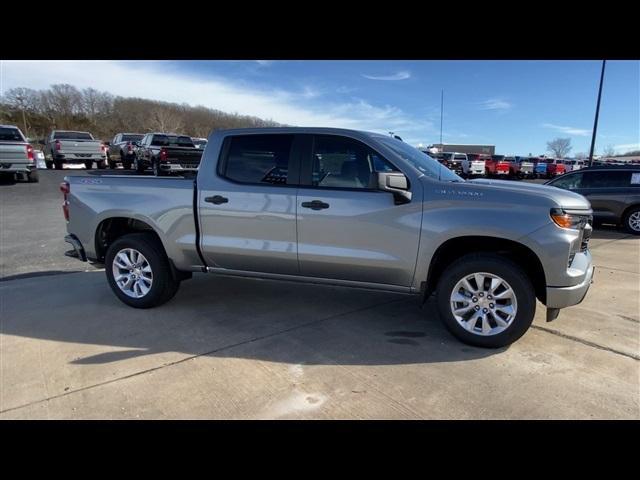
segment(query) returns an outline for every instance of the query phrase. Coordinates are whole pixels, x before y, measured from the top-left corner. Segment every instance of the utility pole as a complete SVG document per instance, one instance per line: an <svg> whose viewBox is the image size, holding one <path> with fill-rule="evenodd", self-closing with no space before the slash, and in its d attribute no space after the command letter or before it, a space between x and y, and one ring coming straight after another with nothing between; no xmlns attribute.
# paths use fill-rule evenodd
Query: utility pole
<svg viewBox="0 0 640 480"><path fill-rule="evenodd" d="M442 135L443 125L443 103L444 93L444 89L442 89L441 94L441 115L440 134L440 144L442 149L444 150L443 145L443 139Z"/></svg>
<svg viewBox="0 0 640 480"><path fill-rule="evenodd" d="M592 167L594 149L597 130L598 123L601 98L606 61L607 60L603 60L598 95L597 100L597 104L595 116L594 125L590 150L589 159L589 167Z"/></svg>

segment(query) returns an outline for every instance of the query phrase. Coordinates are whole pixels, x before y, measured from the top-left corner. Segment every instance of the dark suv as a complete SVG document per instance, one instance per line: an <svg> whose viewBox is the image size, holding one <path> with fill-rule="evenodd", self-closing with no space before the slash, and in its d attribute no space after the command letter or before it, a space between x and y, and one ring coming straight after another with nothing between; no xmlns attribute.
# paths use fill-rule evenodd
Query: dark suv
<svg viewBox="0 0 640 480"><path fill-rule="evenodd" d="M550 181L545 184L576 192L585 196L592 205L594 220L601 223L609 223L622 224L626 230L635 235L640 235L640 166L598 166L583 169L565 174Z"/></svg>

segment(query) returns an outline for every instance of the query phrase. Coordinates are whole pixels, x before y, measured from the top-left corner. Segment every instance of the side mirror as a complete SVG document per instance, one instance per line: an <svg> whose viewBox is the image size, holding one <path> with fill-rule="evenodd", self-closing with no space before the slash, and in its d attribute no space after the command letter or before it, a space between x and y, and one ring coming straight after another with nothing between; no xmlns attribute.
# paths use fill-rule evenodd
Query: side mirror
<svg viewBox="0 0 640 480"><path fill-rule="evenodd" d="M407 178L404 174L397 172L378 172L378 187L380 190L390 192L394 194L394 199L396 204L402 204L411 202L412 194L408 189L409 187Z"/></svg>

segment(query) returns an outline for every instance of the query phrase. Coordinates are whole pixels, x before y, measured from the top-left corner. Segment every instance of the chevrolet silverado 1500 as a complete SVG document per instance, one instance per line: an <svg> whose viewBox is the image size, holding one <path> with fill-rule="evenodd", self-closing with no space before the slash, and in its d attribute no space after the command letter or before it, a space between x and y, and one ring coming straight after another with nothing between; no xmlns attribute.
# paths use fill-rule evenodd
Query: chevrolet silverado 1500
<svg viewBox="0 0 640 480"><path fill-rule="evenodd" d="M11 125L0 125L0 173L16 175L26 177L28 182L38 182L39 178L34 150L32 146L27 141L18 127Z"/></svg>
<svg viewBox="0 0 640 480"><path fill-rule="evenodd" d="M181 283L195 272L309 282L392 291L421 296L425 300L435 292L437 309L446 327L462 341L479 346L498 347L512 343L526 332L534 317L537 297L547 308L547 321L556 318L560 309L582 302L591 282L594 269L588 247L592 210L583 196L553 187L485 179L466 181L422 152L397 139L379 134L331 128L271 128L216 131L210 135L196 178L163 178L134 176L66 177L62 187L68 234L64 239L74 247L66 254L104 266L109 285L119 299L132 307L145 308L160 305L173 297Z"/></svg>

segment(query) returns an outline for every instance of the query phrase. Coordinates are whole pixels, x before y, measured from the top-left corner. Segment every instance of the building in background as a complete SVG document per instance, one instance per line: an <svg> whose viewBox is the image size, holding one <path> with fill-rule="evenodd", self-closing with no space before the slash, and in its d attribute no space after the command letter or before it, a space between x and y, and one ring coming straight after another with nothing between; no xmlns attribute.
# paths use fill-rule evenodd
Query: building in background
<svg viewBox="0 0 640 480"><path fill-rule="evenodd" d="M438 152L446 152L469 153L485 154L494 155L495 153L495 145L483 145L461 144L433 144L426 148L431 149L437 149Z"/></svg>

